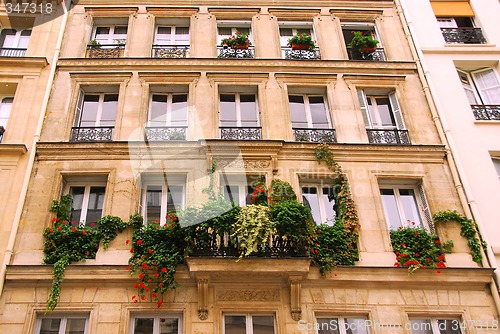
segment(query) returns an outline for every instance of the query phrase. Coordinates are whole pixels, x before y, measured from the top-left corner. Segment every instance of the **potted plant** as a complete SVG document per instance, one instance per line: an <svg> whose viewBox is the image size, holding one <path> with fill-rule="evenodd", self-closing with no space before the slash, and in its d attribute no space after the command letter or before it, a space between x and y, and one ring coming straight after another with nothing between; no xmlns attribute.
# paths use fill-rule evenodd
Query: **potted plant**
<svg viewBox="0 0 500 334"><path fill-rule="evenodd" d="M90 41L89 45L91 45L93 47L97 48L101 47L101 44L95 39L94 39Z"/></svg>
<svg viewBox="0 0 500 334"><path fill-rule="evenodd" d="M252 44L249 39L249 33L245 34L238 31L236 31L236 33L230 37L229 38L225 38L221 40L221 46L227 47L231 47L233 49L248 49L248 47L252 45Z"/></svg>
<svg viewBox="0 0 500 334"><path fill-rule="evenodd" d="M371 33L367 32L366 31L364 35L362 31L350 31L354 35L350 43L348 43L348 46L362 53L370 53L375 51L379 41L374 38Z"/></svg>
<svg viewBox="0 0 500 334"><path fill-rule="evenodd" d="M288 45L292 47L292 50L313 50L316 48L316 44L312 37L306 33L300 33L302 34L297 33L297 34L292 37L293 38L288 39Z"/></svg>

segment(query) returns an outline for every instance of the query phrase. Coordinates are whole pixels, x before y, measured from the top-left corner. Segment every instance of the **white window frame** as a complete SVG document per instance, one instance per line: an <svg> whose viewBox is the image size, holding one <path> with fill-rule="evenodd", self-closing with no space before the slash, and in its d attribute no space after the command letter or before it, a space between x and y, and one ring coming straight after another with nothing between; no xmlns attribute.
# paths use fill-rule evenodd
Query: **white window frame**
<svg viewBox="0 0 500 334"><path fill-rule="evenodd" d="M242 127L241 120L241 108L240 95L254 95L255 99L255 111L257 123L254 127L260 127L260 114L259 107L258 94L253 92L219 92L219 120L219 127L223 127L220 116L221 112L221 106L220 95L235 95L235 101L236 123L237 123L236 127L240 128Z"/></svg>
<svg viewBox="0 0 500 334"><path fill-rule="evenodd" d="M90 334L89 323L89 314L71 314L57 315L58 314L51 315L53 314L47 316L43 315L37 316L34 333L39 334L41 330L42 320L47 319L59 319L61 320L59 328L58 334L66 334L66 327L68 319L85 319L85 325L84 334Z"/></svg>
<svg viewBox="0 0 500 334"><path fill-rule="evenodd" d="M323 94L308 94L292 93L288 93L288 96L301 96L303 97L305 113L306 114L307 126L308 129L316 129L313 123L312 118L310 105L309 100L310 97L323 97L323 103L328 124L328 129L333 129L330 114L330 110L328 104L327 97ZM297 128L293 126L293 120L292 123L292 128L295 129ZM291 114L291 109L290 112L290 117L292 117Z"/></svg>
<svg viewBox="0 0 500 334"><path fill-rule="evenodd" d="M221 44L222 39L235 35L236 31L239 31L240 28L244 28L249 30L249 34L248 38L252 45L254 44L251 23L250 21L217 21L217 45ZM221 35L219 32L219 28L230 28L231 30L231 35Z"/></svg>
<svg viewBox="0 0 500 334"><path fill-rule="evenodd" d="M166 116L165 124L162 125L165 126L173 126L171 120L172 114L173 100L173 96L178 95L186 95L186 105L188 102L189 96L188 92L162 93L161 93L154 92L150 94L149 104L148 117L148 126L154 126L152 125L151 124L152 109L153 99L153 95L166 95L167 97L167 108L165 112ZM178 126L180 127L187 127L188 123L188 117L189 113L186 107L186 120L185 124L181 125Z"/></svg>
<svg viewBox="0 0 500 334"><path fill-rule="evenodd" d="M13 46L6 46L5 44L5 40L3 41L2 48L25 49L27 49L27 45L26 48L20 48L19 45L23 37L27 37L28 44L31 37L32 29L24 29L20 30L14 29L8 28L10 29L4 29L1 31L7 30L11 30L15 31L14 38L12 45ZM24 31L29 31L31 35L27 36L22 35Z"/></svg>
<svg viewBox="0 0 500 334"><path fill-rule="evenodd" d="M5 96L4 97L0 97L0 126L3 126L5 130L7 127L7 123L9 119L12 108L14 96ZM8 103L4 101L8 99L9 99L13 100L9 103ZM6 114L3 117L2 114Z"/></svg>
<svg viewBox="0 0 500 334"><path fill-rule="evenodd" d="M75 127L81 127L81 120L83 113L84 109L84 100L86 95L90 96L91 95L99 95L98 107L94 127L99 127L102 119L102 113L105 95L118 95L117 102L119 102L119 93L115 92L97 93L87 92L80 90L79 98L77 104L77 111L75 121ZM115 124L116 122L116 117L118 110L118 105L117 105L117 109L115 113Z"/></svg>
<svg viewBox="0 0 500 334"><path fill-rule="evenodd" d="M441 334L441 332L439 328L438 321L442 321L446 320L451 321L458 321L457 325L459 330L461 334L465 334L461 327L461 324L463 328L463 323L459 318L439 317L423 317L417 316L419 317L411 317L409 318L410 324L410 326L413 326L410 321L414 320L429 321L431 326L432 334ZM412 327L410 327L410 333L413 333Z"/></svg>
<svg viewBox="0 0 500 334"><path fill-rule="evenodd" d="M300 182L301 199L303 203L304 196L303 192L303 188L316 188L316 195L318 199L318 204L320 212L319 211L321 222L315 222L317 225L322 224L326 224L331 226L334 225L337 212L335 212L335 216L331 217L327 217L327 211L325 205L332 205L333 209L334 202L325 203L322 199L324 189L331 189L333 186L321 183L305 182ZM312 213L312 207L311 209L311 215ZM314 220L314 215L313 218Z"/></svg>
<svg viewBox="0 0 500 334"><path fill-rule="evenodd" d="M316 40L316 36L312 22L279 22L279 32L280 44L281 48L288 47L288 39L289 39L297 34L299 30L309 30L311 36L313 40ZM284 29L291 29L292 31L292 36L283 36L281 35L281 31L282 27Z"/></svg>
<svg viewBox="0 0 500 334"><path fill-rule="evenodd" d="M189 46L190 44L190 27L188 23L187 26L175 25L166 25L160 24L155 27L155 36L154 43L155 45L166 46L170 45L175 46ZM187 27L188 29L188 38L186 41L182 40L177 40L176 36L178 36L176 33L177 28L185 28ZM160 38L158 37L162 35L158 32L160 28L170 28L171 30L170 35L170 39L168 40L165 38Z"/></svg>
<svg viewBox="0 0 500 334"><path fill-rule="evenodd" d="M329 320L329 324L328 326L330 330L335 330L335 328L330 328L330 322L333 320L337 320L337 324L338 328L340 334L348 334L345 328L346 326L346 320L347 318L360 320L365 321L365 325L366 331L365 333L369 334L370 332L367 325L368 317L362 316L364 317L348 316L317 316L315 317L316 323L315 334L316 334L320 333L319 322L318 324L318 319L327 319ZM357 331L355 333L359 334L361 333Z"/></svg>
<svg viewBox="0 0 500 334"><path fill-rule="evenodd" d="M261 313L263 314L257 313L224 313L223 316L222 326L223 326L222 334L226 334L225 330L226 316L243 316L247 319L245 320L246 328L246 333L244 334L254 334L252 324L253 326L252 317L255 316L269 316L273 317L274 323L274 334L278 334L277 329L276 315L273 313Z"/></svg>
<svg viewBox="0 0 500 334"><path fill-rule="evenodd" d="M129 326L130 330L129 334L134 334L135 330L135 319L143 319L152 318L154 319L153 330L152 334L160 334L160 319L178 319L178 334L183 334L183 314L174 314L166 313L164 314L133 314L130 318L130 324Z"/></svg>
<svg viewBox="0 0 500 334"><path fill-rule="evenodd" d="M102 180L89 181L70 181L65 184L63 194L71 194L71 188L76 187L84 187L84 194L82 202L80 221L76 222L81 226L86 224L86 221L88 210L90 195L90 191L92 187L104 187L105 189L103 204L103 206L100 219L101 217L102 219L104 211L106 202L106 195L107 181L98 178Z"/></svg>
<svg viewBox="0 0 500 334"><path fill-rule="evenodd" d="M404 122L401 108L395 91L392 91L386 94L374 94L366 93L366 89L358 89L357 91L358 99L365 124L367 129L390 129L405 130L406 128ZM372 107L376 105L375 98L388 98L390 103L390 108L396 124L391 126L384 126L380 125L380 116L378 112L376 112L377 120L373 120L368 110L368 98L370 98L372 102Z"/></svg>
<svg viewBox="0 0 500 334"><path fill-rule="evenodd" d="M92 40L95 40L101 44L107 45L116 44L126 44L127 39L128 35L128 25L126 24L102 25L98 24L94 26L92 34L93 37ZM97 39L97 29L100 28L109 28L109 34L108 34L106 39L104 41L104 38ZM125 27L127 28L127 32L124 37L118 37L118 39L115 35L115 29L118 28L123 28L121 27ZM122 34L121 34L117 36L122 36ZM106 35L101 35L104 36Z"/></svg>
<svg viewBox="0 0 500 334"><path fill-rule="evenodd" d="M252 194L248 192L248 187L252 187L253 183L259 179L259 175L232 174L221 173L219 176L219 183L222 195L226 198L226 186L233 186L238 187L238 198L239 202L233 204L243 206L247 205L246 201L248 195Z"/></svg>
<svg viewBox="0 0 500 334"><path fill-rule="evenodd" d="M497 98L500 102L500 77L496 70L490 67L491 68L485 68L478 70L470 71L466 71L459 69L457 69L463 88L473 93L474 97L476 101L475 105L488 105L492 103L484 103L485 98L482 93L482 91L477 84L478 80L476 75L483 72L491 72L496 79L497 85L492 87L488 87L488 89L495 88L499 89L499 95ZM468 82L464 82L460 75L460 74L465 75ZM493 105L497 105L494 102Z"/></svg>
<svg viewBox="0 0 500 334"><path fill-rule="evenodd" d="M144 218L145 224L148 220L147 215L147 186L162 186L161 203L160 220L159 224L162 226L166 224L167 207L168 199L168 186L180 186L182 189L182 201L180 207L181 210L186 208L186 193L187 175L175 175L171 174L166 176L166 180L162 177L146 177L142 183L141 196L141 213Z"/></svg>

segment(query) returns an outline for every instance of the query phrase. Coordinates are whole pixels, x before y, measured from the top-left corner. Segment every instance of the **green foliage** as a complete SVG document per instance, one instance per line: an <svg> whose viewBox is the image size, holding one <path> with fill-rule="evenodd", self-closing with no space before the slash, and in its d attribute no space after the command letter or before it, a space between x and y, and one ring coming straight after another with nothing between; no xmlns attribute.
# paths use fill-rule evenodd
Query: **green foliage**
<svg viewBox="0 0 500 334"><path fill-rule="evenodd" d="M301 203L293 200L281 202L270 207L270 215L278 234L283 235L295 242L305 241L310 242L311 238L314 234L314 223L311 217L310 209Z"/></svg>
<svg viewBox="0 0 500 334"><path fill-rule="evenodd" d="M56 200L53 200L51 206L49 210L55 213L56 215L56 219L57 223L62 223L63 221L70 222L71 220L71 213L73 204L73 200L70 194L67 195L61 196L61 197L60 201Z"/></svg>
<svg viewBox="0 0 500 334"><path fill-rule="evenodd" d="M370 32L365 35L360 31L352 31L350 32L354 35L352 40L351 41L348 45L350 47L354 49L360 50L365 47L376 47L379 42L378 40L374 39Z"/></svg>
<svg viewBox="0 0 500 334"><path fill-rule="evenodd" d="M70 260L66 257L62 257L54 263L53 276L53 281L51 287L51 291L48 298L47 306L47 310L53 311L57 305L60 295L60 287L63 280L65 269L68 264L69 266Z"/></svg>
<svg viewBox="0 0 500 334"><path fill-rule="evenodd" d="M98 220L96 230L100 237L103 242L104 249L107 249L111 240L113 240L117 236L118 232L122 232L129 224L123 222L119 217L114 217L108 215Z"/></svg>
<svg viewBox="0 0 500 334"><path fill-rule="evenodd" d="M393 266L400 267L408 267L408 271L411 273L420 268L445 268L445 257L442 255L439 247L440 243L438 237L423 229L411 227L398 228L400 229L390 231L391 242L397 261Z"/></svg>
<svg viewBox="0 0 500 334"><path fill-rule="evenodd" d="M457 221L461 226L461 235L467 239L467 243L471 251L471 255L474 262L481 263L482 259L481 246L486 247L486 243L478 238L478 234L480 238L480 236L477 230L477 224L472 220L468 219L464 216L455 211L442 211L433 215L433 219L435 223L451 221Z"/></svg>
<svg viewBox="0 0 500 334"><path fill-rule="evenodd" d="M443 243L442 244L443 251L446 253L452 253L452 250L454 246L454 244L453 240L450 240Z"/></svg>
<svg viewBox="0 0 500 334"><path fill-rule="evenodd" d="M236 47L240 45L246 45L244 44L252 45L252 44L249 39L249 34L245 34L238 31L236 31L236 33L230 37L229 38L225 38L221 40L221 46L227 45L227 46L235 48Z"/></svg>
<svg viewBox="0 0 500 334"><path fill-rule="evenodd" d="M288 201L296 201L297 197L292 186L288 182L277 179L273 179L270 187L269 202L270 206L276 205Z"/></svg>
<svg viewBox="0 0 500 334"><path fill-rule="evenodd" d="M292 47L292 44L304 44L308 46L309 50L313 50L317 47L315 42L309 34L305 33L300 33L302 34L297 33L297 34L292 37L293 38L288 39L288 45Z"/></svg>
<svg viewBox="0 0 500 334"><path fill-rule="evenodd" d="M255 248L260 244L268 240L274 229L273 223L270 219L270 210L268 207L261 205L248 205L241 208L236 221L234 227L231 237L238 238L239 243L238 244L241 251L239 259L245 256L250 255Z"/></svg>

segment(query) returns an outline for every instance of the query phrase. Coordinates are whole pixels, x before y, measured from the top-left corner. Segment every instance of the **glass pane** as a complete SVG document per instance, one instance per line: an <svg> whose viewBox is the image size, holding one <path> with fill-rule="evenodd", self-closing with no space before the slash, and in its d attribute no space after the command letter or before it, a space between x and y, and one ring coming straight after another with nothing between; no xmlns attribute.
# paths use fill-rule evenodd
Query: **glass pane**
<svg viewBox="0 0 500 334"><path fill-rule="evenodd" d="M250 34L250 29L248 28L241 27L237 27L235 32L237 31L242 34Z"/></svg>
<svg viewBox="0 0 500 334"><path fill-rule="evenodd" d="M390 106L389 98L376 98L377 108L378 113L380 118L380 124L378 125L385 126L396 126L392 110Z"/></svg>
<svg viewBox="0 0 500 334"><path fill-rule="evenodd" d="M66 327L65 334L83 334L85 333L85 329L86 319L74 319L69 318L67 321Z"/></svg>
<svg viewBox="0 0 500 334"><path fill-rule="evenodd" d="M152 97L149 125L152 126L165 126L166 124L167 102L168 96L164 95L154 94Z"/></svg>
<svg viewBox="0 0 500 334"><path fill-rule="evenodd" d="M393 189L381 189L380 192L381 193L384 210L389 229L394 230L401 226L401 221Z"/></svg>
<svg viewBox="0 0 500 334"><path fill-rule="evenodd" d="M251 94L252 95L248 95L240 94L240 99L241 124L242 127L256 127L258 126L256 106L256 100L255 95Z"/></svg>
<svg viewBox="0 0 500 334"><path fill-rule="evenodd" d="M230 201L237 205L238 205L240 204L239 199L239 187L236 185L226 185L224 188L224 198L228 201Z"/></svg>
<svg viewBox="0 0 500 334"><path fill-rule="evenodd" d="M71 217L72 221L76 221L78 224L81 220L81 210L82 208L85 189L85 187L70 187L70 194L73 200L73 206L71 214Z"/></svg>
<svg viewBox="0 0 500 334"><path fill-rule="evenodd" d="M187 94L181 94L179 95L172 95L172 104L171 125L174 126L187 126Z"/></svg>
<svg viewBox="0 0 500 334"><path fill-rule="evenodd" d="M346 334L368 334L368 332L366 324L366 319L360 318L345 318L344 320L345 324Z"/></svg>
<svg viewBox="0 0 500 334"><path fill-rule="evenodd" d="M84 98L82 114L80 120L79 127L92 127L96 126L96 121L99 103L99 95L91 95L85 94Z"/></svg>
<svg viewBox="0 0 500 334"><path fill-rule="evenodd" d="M116 26L114 30L114 34L113 39L126 39L127 35L127 26Z"/></svg>
<svg viewBox="0 0 500 334"><path fill-rule="evenodd" d="M86 225L90 225L95 222L102 217L102 213L105 191L105 187L91 187L90 190L86 221Z"/></svg>
<svg viewBox="0 0 500 334"><path fill-rule="evenodd" d="M327 117L325 104L322 96L310 96L309 99L309 105L311 114L312 124L312 128L329 128L328 119Z"/></svg>
<svg viewBox="0 0 500 334"><path fill-rule="evenodd" d="M173 186L168 186L167 203L167 212L175 211L178 210L183 207L183 187L179 185L175 185Z"/></svg>
<svg viewBox="0 0 500 334"><path fill-rule="evenodd" d="M102 109L100 124L100 126L114 126L115 122L118 103L118 94L106 94L105 96L104 94L104 99Z"/></svg>
<svg viewBox="0 0 500 334"><path fill-rule="evenodd" d="M255 189L253 186L248 186L247 184L246 189L245 195L246 203L244 203L248 205L250 204L254 204L251 199L253 197L249 197L250 193L251 195Z"/></svg>
<svg viewBox="0 0 500 334"><path fill-rule="evenodd" d="M170 35L171 33L171 27L158 27L157 34L160 35Z"/></svg>
<svg viewBox="0 0 500 334"><path fill-rule="evenodd" d="M500 159L498 158L492 158L492 161L496 170L498 176L500 179Z"/></svg>
<svg viewBox="0 0 500 334"><path fill-rule="evenodd" d="M411 319L410 322L411 330L411 334L433 334L433 333L430 320L416 319Z"/></svg>
<svg viewBox="0 0 500 334"><path fill-rule="evenodd" d="M146 201L146 218L148 222L160 221L161 213L162 186L147 186Z"/></svg>
<svg viewBox="0 0 500 334"><path fill-rule="evenodd" d="M31 30L23 30L20 35L19 43L18 47L26 49L28 46L31 34Z"/></svg>
<svg viewBox="0 0 500 334"><path fill-rule="evenodd" d="M225 316L224 319L224 323L225 334L246 334L246 317L244 316Z"/></svg>
<svg viewBox="0 0 500 334"><path fill-rule="evenodd" d="M237 125L236 111L235 94L220 94L220 125L223 127L236 127Z"/></svg>
<svg viewBox="0 0 500 334"><path fill-rule="evenodd" d="M0 126L6 127L7 122L10 115L11 109L12 108L13 98L4 98L1 103L0 106Z"/></svg>
<svg viewBox="0 0 500 334"><path fill-rule="evenodd" d="M280 28L280 36L284 36L285 38L285 36L290 38L291 37L294 35L293 32L292 28Z"/></svg>
<svg viewBox="0 0 500 334"><path fill-rule="evenodd" d="M302 193L303 201L304 205L305 205L311 209L311 212L314 220L316 224L320 224L323 223L321 216L318 197L317 188L315 187L302 187Z"/></svg>
<svg viewBox="0 0 500 334"><path fill-rule="evenodd" d="M95 40L102 44L106 44L109 43L110 29L110 27L97 27L96 30Z"/></svg>
<svg viewBox="0 0 500 334"><path fill-rule="evenodd" d="M312 36L312 34L311 29L305 28L301 28L303 29L297 29L297 33L300 34L306 34L310 36Z"/></svg>
<svg viewBox="0 0 500 334"><path fill-rule="evenodd" d="M483 100L484 104L496 105L500 104L500 84L496 75L493 70L489 70L480 72L474 74L480 91L481 96Z"/></svg>
<svg viewBox="0 0 500 334"><path fill-rule="evenodd" d="M330 219L332 220L335 218L336 214L334 210L334 206L335 202L333 198L333 189L329 187L324 187L322 190L322 194L321 199L323 203L322 203L325 210L326 215L326 219Z"/></svg>
<svg viewBox="0 0 500 334"><path fill-rule="evenodd" d="M479 103L476 98L474 93L474 89L471 83L467 74L459 71L457 72L461 81L463 87L467 96L469 103L469 104L473 105L475 104L479 104Z"/></svg>
<svg viewBox="0 0 500 334"><path fill-rule="evenodd" d="M134 334L152 334L153 332L154 318L136 318L134 322Z"/></svg>
<svg viewBox="0 0 500 334"><path fill-rule="evenodd" d="M275 333L274 328L274 317L272 316L252 316L252 322L253 334L273 334Z"/></svg>
<svg viewBox="0 0 500 334"><path fill-rule="evenodd" d="M409 222L411 226L419 227L423 227L414 192L412 189L400 189L399 191L404 212L404 217L411 222ZM414 221L415 225L411 224Z"/></svg>
<svg viewBox="0 0 500 334"><path fill-rule="evenodd" d="M291 117L292 125L293 128L308 128L308 125L305 111L304 100L303 96L289 95L289 101Z"/></svg>
<svg viewBox="0 0 500 334"><path fill-rule="evenodd" d="M338 320L334 318L318 318L317 321L318 330L318 334L340 334L340 330Z"/></svg>
<svg viewBox="0 0 500 334"><path fill-rule="evenodd" d="M232 35L232 31L231 28L225 27L219 27L218 30L219 35L222 36L230 36Z"/></svg>
<svg viewBox="0 0 500 334"><path fill-rule="evenodd" d="M2 47L5 48L10 48L15 47L14 44L15 40L16 30L12 29L3 29L1 32L0 36L2 43Z"/></svg>
<svg viewBox="0 0 500 334"><path fill-rule="evenodd" d="M179 328L178 330L178 325L179 319L173 318L161 318L159 319L160 327L160 334L178 334Z"/></svg>
<svg viewBox="0 0 500 334"><path fill-rule="evenodd" d="M41 324L40 334L58 334L61 321L61 319L42 319Z"/></svg>
<svg viewBox="0 0 500 334"><path fill-rule="evenodd" d="M178 42L182 42L177 44L185 45L188 45L190 37L189 36L189 27L176 27L175 41Z"/></svg>
<svg viewBox="0 0 500 334"><path fill-rule="evenodd" d="M461 334L460 326L460 322L457 320L438 320L438 326L440 333L441 334Z"/></svg>

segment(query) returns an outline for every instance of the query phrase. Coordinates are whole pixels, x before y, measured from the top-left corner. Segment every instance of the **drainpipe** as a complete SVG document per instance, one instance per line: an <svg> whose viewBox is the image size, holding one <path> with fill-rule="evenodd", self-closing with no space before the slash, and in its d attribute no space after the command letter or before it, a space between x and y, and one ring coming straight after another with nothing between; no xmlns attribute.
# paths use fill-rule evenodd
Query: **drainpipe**
<svg viewBox="0 0 500 334"><path fill-rule="evenodd" d="M65 29L67 23L68 11L71 4L71 0L63 0L62 4L63 14L60 31L58 37L55 50L51 64L51 67L40 114L30 151L30 153L25 175L20 194L20 199L17 206L13 223L5 253L2 266L0 270L0 297L1 297L5 283L7 265L10 264L17 235L21 216L25 201L30 178L35 160L36 146L39 140L47 108L51 90L55 75L56 67L59 57L60 50Z"/></svg>
<svg viewBox="0 0 500 334"><path fill-rule="evenodd" d="M416 38L416 34L411 20L409 11L405 8L405 4L404 0L394 0L398 14L403 25L404 32L409 43L412 55L417 67L417 72L422 83L425 96L430 108L431 114L441 140L445 145L447 154L446 154L455 188L456 188L467 218L476 220L478 227L478 233L487 241L486 235L480 232L485 230L475 201L468 185L463 168L459 160L454 156L455 148L455 144L445 117L442 113L442 108L438 99L433 99L433 94L437 94L437 91L433 85L431 78L425 64L425 59L418 42ZM500 316L500 299L498 285L500 281L500 271L496 269L489 285L497 311ZM482 263L483 267L491 268L491 264L495 257L490 247L487 246L486 255L481 246L481 251L483 256Z"/></svg>

